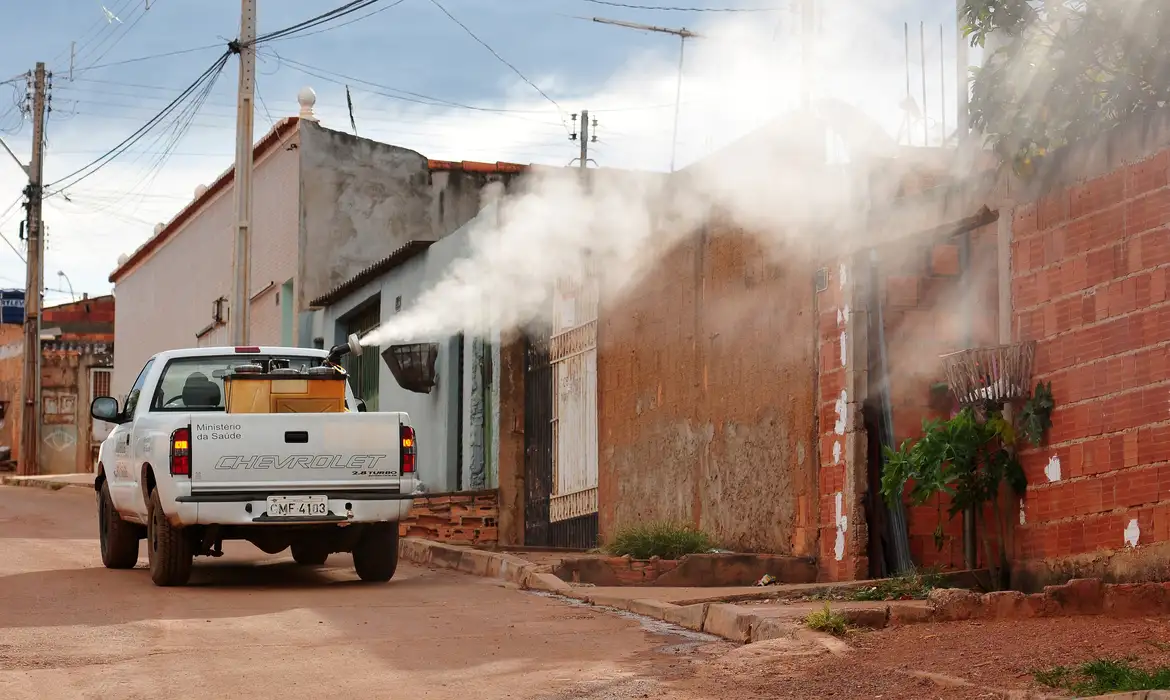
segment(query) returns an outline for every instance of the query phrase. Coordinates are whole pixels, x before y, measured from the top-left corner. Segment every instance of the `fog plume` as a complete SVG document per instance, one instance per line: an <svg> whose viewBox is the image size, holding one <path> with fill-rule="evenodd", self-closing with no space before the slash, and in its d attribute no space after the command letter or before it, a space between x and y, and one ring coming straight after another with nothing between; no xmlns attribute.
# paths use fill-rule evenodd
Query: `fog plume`
<svg viewBox="0 0 1170 700"><path fill-rule="evenodd" d="M861 21L841 23L841 35L821 38L819 61L825 71L811 114L798 108L799 56L793 51L799 41L776 42L774 28L741 22L705 27L706 40L690 42L684 103L718 101L726 92L771 94L774 100L739 129L740 140L724 136L709 155L675 173L643 173L590 168L587 175L574 168L534 168L505 195L491 188L485 194L485 208L470 226L470 255L452 264L444 277L387 322L362 338L365 345L436 340L458 332L479 336L548 319L556 280L596 271L606 300L618 298L681 240L714 220L761 235L770 254L791 264L812 259L812 250L824 255L854 235L857 193L844 167L825 163L825 153L852 157L890 154L894 146L884 127L897 112L898 93L866 95L863 81L896 78L902 67L894 42L871 41L881 60L869 59L869 74L856 75L863 88L851 95L872 102L879 117L867 117L865 105L851 107L833 97L830 74L841 69L840 58L857 47L851 31L860 31ZM645 61L619 80L645 80ZM669 62L660 62L658 80L674 81ZM702 123L685 128L682 135L705 132ZM831 124L838 133L831 140L826 133ZM863 68L855 61L847 70Z"/></svg>

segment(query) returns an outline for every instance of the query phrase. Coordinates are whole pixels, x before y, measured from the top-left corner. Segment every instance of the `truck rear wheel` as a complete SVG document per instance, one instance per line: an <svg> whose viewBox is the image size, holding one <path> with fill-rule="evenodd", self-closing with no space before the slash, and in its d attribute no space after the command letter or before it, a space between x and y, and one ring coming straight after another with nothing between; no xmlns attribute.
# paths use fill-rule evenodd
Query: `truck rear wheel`
<svg viewBox="0 0 1170 700"><path fill-rule="evenodd" d="M134 525L123 520L114 508L107 483L103 481L98 497L99 536L101 557L104 567L111 569L132 569L137 563L139 551L139 534Z"/></svg>
<svg viewBox="0 0 1170 700"><path fill-rule="evenodd" d="M157 586L181 586L186 584L190 577L193 559L193 550L189 541L182 529L174 527L168 520L163 510L158 492L151 491L148 532L148 550L151 578Z"/></svg>
<svg viewBox="0 0 1170 700"><path fill-rule="evenodd" d="M323 547L302 544L296 543L291 546L292 557L297 564L304 566L321 566L325 564L329 554Z"/></svg>
<svg viewBox="0 0 1170 700"><path fill-rule="evenodd" d="M378 523L367 526L353 551L353 558L356 572L363 581L372 582L385 582L390 580L395 573L398 561L398 543L399 537L398 522Z"/></svg>

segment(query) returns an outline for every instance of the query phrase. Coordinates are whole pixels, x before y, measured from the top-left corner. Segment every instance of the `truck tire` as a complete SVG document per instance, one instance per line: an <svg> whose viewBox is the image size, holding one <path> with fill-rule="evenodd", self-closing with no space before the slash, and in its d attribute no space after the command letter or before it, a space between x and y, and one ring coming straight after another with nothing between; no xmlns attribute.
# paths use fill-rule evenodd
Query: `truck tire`
<svg viewBox="0 0 1170 700"><path fill-rule="evenodd" d="M137 528L131 523L124 521L114 508L107 483L103 481L98 497L99 538L101 558L105 567L111 569L133 569L137 562L139 553L139 534Z"/></svg>
<svg viewBox="0 0 1170 700"><path fill-rule="evenodd" d="M324 548L298 543L296 543L291 546L292 557L297 564L304 566L321 566L325 564L329 554Z"/></svg>
<svg viewBox="0 0 1170 700"><path fill-rule="evenodd" d="M399 550L398 545L399 536L398 523L378 523L367 526L353 551L353 559L356 572L361 580L368 582L388 582L393 576L397 567Z"/></svg>
<svg viewBox="0 0 1170 700"><path fill-rule="evenodd" d="M183 586L189 581L193 560L193 552L189 539L181 529L173 526L167 519L162 507L158 491L154 490L151 494L149 511L150 515L148 529L148 556L152 581L159 586Z"/></svg>

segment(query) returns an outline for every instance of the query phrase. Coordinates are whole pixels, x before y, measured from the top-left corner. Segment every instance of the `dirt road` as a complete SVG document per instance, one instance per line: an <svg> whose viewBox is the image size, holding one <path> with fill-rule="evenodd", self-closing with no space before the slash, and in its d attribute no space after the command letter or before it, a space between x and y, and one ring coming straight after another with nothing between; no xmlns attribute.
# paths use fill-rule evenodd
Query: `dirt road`
<svg viewBox="0 0 1170 700"><path fill-rule="evenodd" d="M347 696L374 698L515 698L582 697L644 697L676 667L697 656L695 640L647 632L637 621L510 589L485 579L403 565L389 585L363 585L355 579L348 556L334 555L323 570L300 569L287 556L266 557L244 542L230 548L222 560L200 560L190 588L154 588L145 570L111 571L101 567L96 548L93 497L78 488L46 493L37 489L0 487L0 698L58 698L269 698Z"/></svg>
<svg viewBox="0 0 1170 700"><path fill-rule="evenodd" d="M487 579L402 565L394 581L382 586L357 582L347 555L333 555L324 569L300 569L286 556L264 556L244 542L229 547L221 560L199 560L189 588L156 589L145 570L109 571L99 564L93 494L79 488L50 492L29 488L0 487L0 699L235 699L351 697L402 700L433 698L555 700L621 700L641 697L662 700L816 698L966 698L987 696L967 689L944 689L894 670L784 640L740 647L642 619L516 590Z"/></svg>

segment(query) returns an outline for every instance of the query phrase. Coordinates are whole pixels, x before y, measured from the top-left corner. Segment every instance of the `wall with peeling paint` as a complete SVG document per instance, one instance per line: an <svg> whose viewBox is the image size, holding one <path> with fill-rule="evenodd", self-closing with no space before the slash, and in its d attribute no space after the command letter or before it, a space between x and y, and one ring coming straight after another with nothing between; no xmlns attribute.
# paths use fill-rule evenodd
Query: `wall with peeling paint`
<svg viewBox="0 0 1170 700"><path fill-rule="evenodd" d="M695 235L666 256L632 293L603 299L598 331L599 433L599 519L603 540L621 527L660 519L697 524L730 549L814 556L816 552L815 478L816 452L814 395L816 376L813 278L806 266L788 266L769 257L748 233L716 226Z"/></svg>

